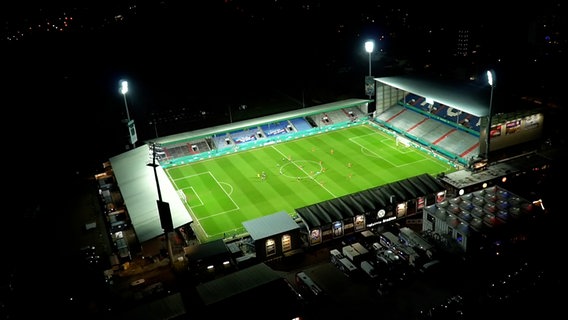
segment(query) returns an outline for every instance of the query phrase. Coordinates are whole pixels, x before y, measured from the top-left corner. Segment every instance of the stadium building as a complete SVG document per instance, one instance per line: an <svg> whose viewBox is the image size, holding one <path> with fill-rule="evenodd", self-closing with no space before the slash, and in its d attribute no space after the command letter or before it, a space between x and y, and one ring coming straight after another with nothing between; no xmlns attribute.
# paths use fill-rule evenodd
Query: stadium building
<svg viewBox="0 0 568 320"><path fill-rule="evenodd" d="M362 124L367 124L393 137L396 143L419 150L448 163L456 172L435 176L424 174L299 208L289 213L291 220L299 226L298 233L295 228L272 235L265 233L252 244L262 260L283 257L304 247L316 245L379 225L396 221L403 224L408 219L424 218L425 229L455 233L455 239L462 239L469 233L461 232L453 223L433 223L433 208L461 196L462 189L470 193L497 183L497 178L502 179L517 174L519 170L507 170L489 180L460 187L463 181L475 181L476 175L494 172L485 160L497 158L497 152L542 139L544 116L539 110L493 115L489 101L491 88L479 86L438 83L417 78L403 77L375 78L376 92L375 100L350 99L308 108L150 140L138 147L110 159L109 163L135 235L136 240L127 246L136 249L140 244L164 235L163 220L165 214L159 214L156 202L159 195L169 208L166 219L171 219L173 230L190 227L196 235L203 232L186 207L187 200L172 183L165 170L222 156L302 138ZM226 243L250 236L250 231L260 235L258 223L243 223L243 228L214 237L210 240L224 239Z"/></svg>

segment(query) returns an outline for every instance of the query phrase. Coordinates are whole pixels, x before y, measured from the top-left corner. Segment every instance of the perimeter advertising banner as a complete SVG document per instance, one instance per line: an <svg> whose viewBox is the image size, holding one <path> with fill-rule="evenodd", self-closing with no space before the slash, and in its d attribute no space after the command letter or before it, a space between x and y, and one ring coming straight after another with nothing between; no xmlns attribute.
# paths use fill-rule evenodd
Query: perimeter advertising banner
<svg viewBox="0 0 568 320"><path fill-rule="evenodd" d="M543 133L543 123L544 117L542 113L535 113L522 117L509 119L500 121L497 123L491 126L490 135L491 139L490 144L490 151L494 151L514 146L519 144L537 140L541 138Z"/></svg>
<svg viewBox="0 0 568 320"><path fill-rule="evenodd" d="M130 120L128 123L128 127L130 139L131 144L133 144L134 145L137 141L137 135L134 120Z"/></svg>
<svg viewBox="0 0 568 320"><path fill-rule="evenodd" d="M374 96L375 94L375 84L374 77L370 76L366 76L365 79L365 94L370 97Z"/></svg>

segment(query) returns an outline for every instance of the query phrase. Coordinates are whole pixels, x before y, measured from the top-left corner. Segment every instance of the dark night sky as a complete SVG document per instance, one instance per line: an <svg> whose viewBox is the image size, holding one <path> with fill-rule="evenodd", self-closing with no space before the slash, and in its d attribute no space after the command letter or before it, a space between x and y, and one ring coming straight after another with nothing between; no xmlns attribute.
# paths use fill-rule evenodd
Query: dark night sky
<svg viewBox="0 0 568 320"><path fill-rule="evenodd" d="M306 17L293 8L277 12L266 5L243 1L238 10L230 9L220 1L205 1L200 5L167 1L148 1L138 6L136 17L125 15L128 22L103 28L89 28L85 31L60 34L35 34L21 41L6 44L3 49L5 117L11 125L2 129L14 153L35 156L36 149L63 145L67 152L73 150L70 160L78 164L86 160L97 165L124 147L116 132L123 129L119 119L124 118L124 103L118 91L118 79L125 78L130 81L129 108L143 138L148 138L148 113L184 107L194 112L203 109L216 109L222 117L228 105L246 104L250 96L269 95L277 91L296 103L320 87L339 95L361 96L364 76L367 70L367 60L361 44L368 36L388 32L394 27L381 20L364 24L355 23L367 12L374 12L376 16L396 16L399 11L389 11L390 5L403 6L400 2L383 1L383 6L371 6L367 0L327 3L318 13ZM546 12L538 2L513 9L505 8L488 8L481 4L447 4L444 10L422 3L412 6L413 25L419 30L425 25L438 26L449 22L468 25L482 20L488 43L503 52L521 48L526 36L526 21L535 14ZM43 12L57 12L58 8L80 6L91 8L95 17L81 16L82 21L106 21L113 16L101 8L113 8L111 12L124 12L125 4L136 1L76 1L66 0L46 2L28 0L2 2L2 17L11 21L37 16L39 6ZM418 36L399 34L399 42L420 41ZM394 42L385 43L385 51L396 52ZM520 73L509 79L522 79L524 75ZM376 68L381 65L380 61L374 63Z"/></svg>
<svg viewBox="0 0 568 320"><path fill-rule="evenodd" d="M220 1L205 1L200 5L167 1L148 1L138 6L136 15L124 15L127 22L98 28L117 12L126 12L124 4L136 1L51 1L47 4L39 1L2 1L2 17L12 22L36 18L41 7L43 13L60 12L58 8L78 6L89 7L93 17L78 15L82 24L90 26L81 31L58 34L34 34L21 41L3 43L3 93L4 117L9 126L3 126L2 132L7 139L8 149L30 168L36 167L38 149L45 154L62 154L79 169L84 162L95 167L124 148L119 132L123 130L124 102L118 91L118 81L122 78L129 79L131 91L127 96L131 115L136 121L142 139L149 139L148 115L153 112L184 108L192 115L201 110L213 110L224 118L228 107L250 102L252 97L277 94L300 106L305 93L308 98L320 89L336 95L362 96L363 78L367 71L367 57L361 44L370 36L387 32L394 27L381 20L360 24L364 12L374 12L376 16L397 16L398 10L388 11L393 1L384 1L382 7L373 7L366 1L352 1L327 4L309 17L294 9L276 11L266 4L252 4L244 0L238 11ZM418 31L427 26L436 27L450 22L467 25L481 21L487 36L486 42L498 52L516 57L526 41L526 22L546 11L539 1L513 10L506 8L488 8L480 4L447 4L444 10L421 3L411 7L411 23ZM514 76L500 75L501 85L508 80L517 79L530 85L531 77L523 73L524 69L513 64ZM421 37L413 34L398 33L399 43L418 43ZM394 55L396 42L392 40L384 44L386 51ZM552 80L558 67L540 71ZM50 166L59 164L57 157L47 157L46 164ZM383 64L382 60L373 63L376 71Z"/></svg>

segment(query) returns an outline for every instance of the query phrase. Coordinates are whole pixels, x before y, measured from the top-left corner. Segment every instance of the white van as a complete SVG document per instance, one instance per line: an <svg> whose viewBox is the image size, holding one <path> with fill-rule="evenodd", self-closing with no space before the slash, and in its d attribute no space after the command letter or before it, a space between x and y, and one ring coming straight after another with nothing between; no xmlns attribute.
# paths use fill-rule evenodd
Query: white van
<svg viewBox="0 0 568 320"><path fill-rule="evenodd" d="M378 277L378 275L374 266L368 261L365 260L361 262L360 266L366 275L372 279L374 279Z"/></svg>
<svg viewBox="0 0 568 320"><path fill-rule="evenodd" d="M422 265L419 270L423 273L429 272L430 270L434 270L439 267L440 263L440 261L438 260L432 260Z"/></svg>
<svg viewBox="0 0 568 320"><path fill-rule="evenodd" d="M385 248L379 243L377 242L373 243L372 246L373 250L378 251L379 251L383 249Z"/></svg>
<svg viewBox="0 0 568 320"><path fill-rule="evenodd" d="M340 259L344 258L343 254L338 250L337 249L334 249L330 250L330 259L332 263L336 264Z"/></svg>

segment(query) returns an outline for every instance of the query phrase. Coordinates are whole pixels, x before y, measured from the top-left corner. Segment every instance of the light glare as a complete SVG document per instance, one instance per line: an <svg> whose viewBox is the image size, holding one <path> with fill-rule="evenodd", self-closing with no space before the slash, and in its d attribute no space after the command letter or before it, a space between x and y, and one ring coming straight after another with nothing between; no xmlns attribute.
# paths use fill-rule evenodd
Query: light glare
<svg viewBox="0 0 568 320"><path fill-rule="evenodd" d="M123 95L127 93L128 91L128 82L124 80L122 81L121 82L121 86L120 91Z"/></svg>

